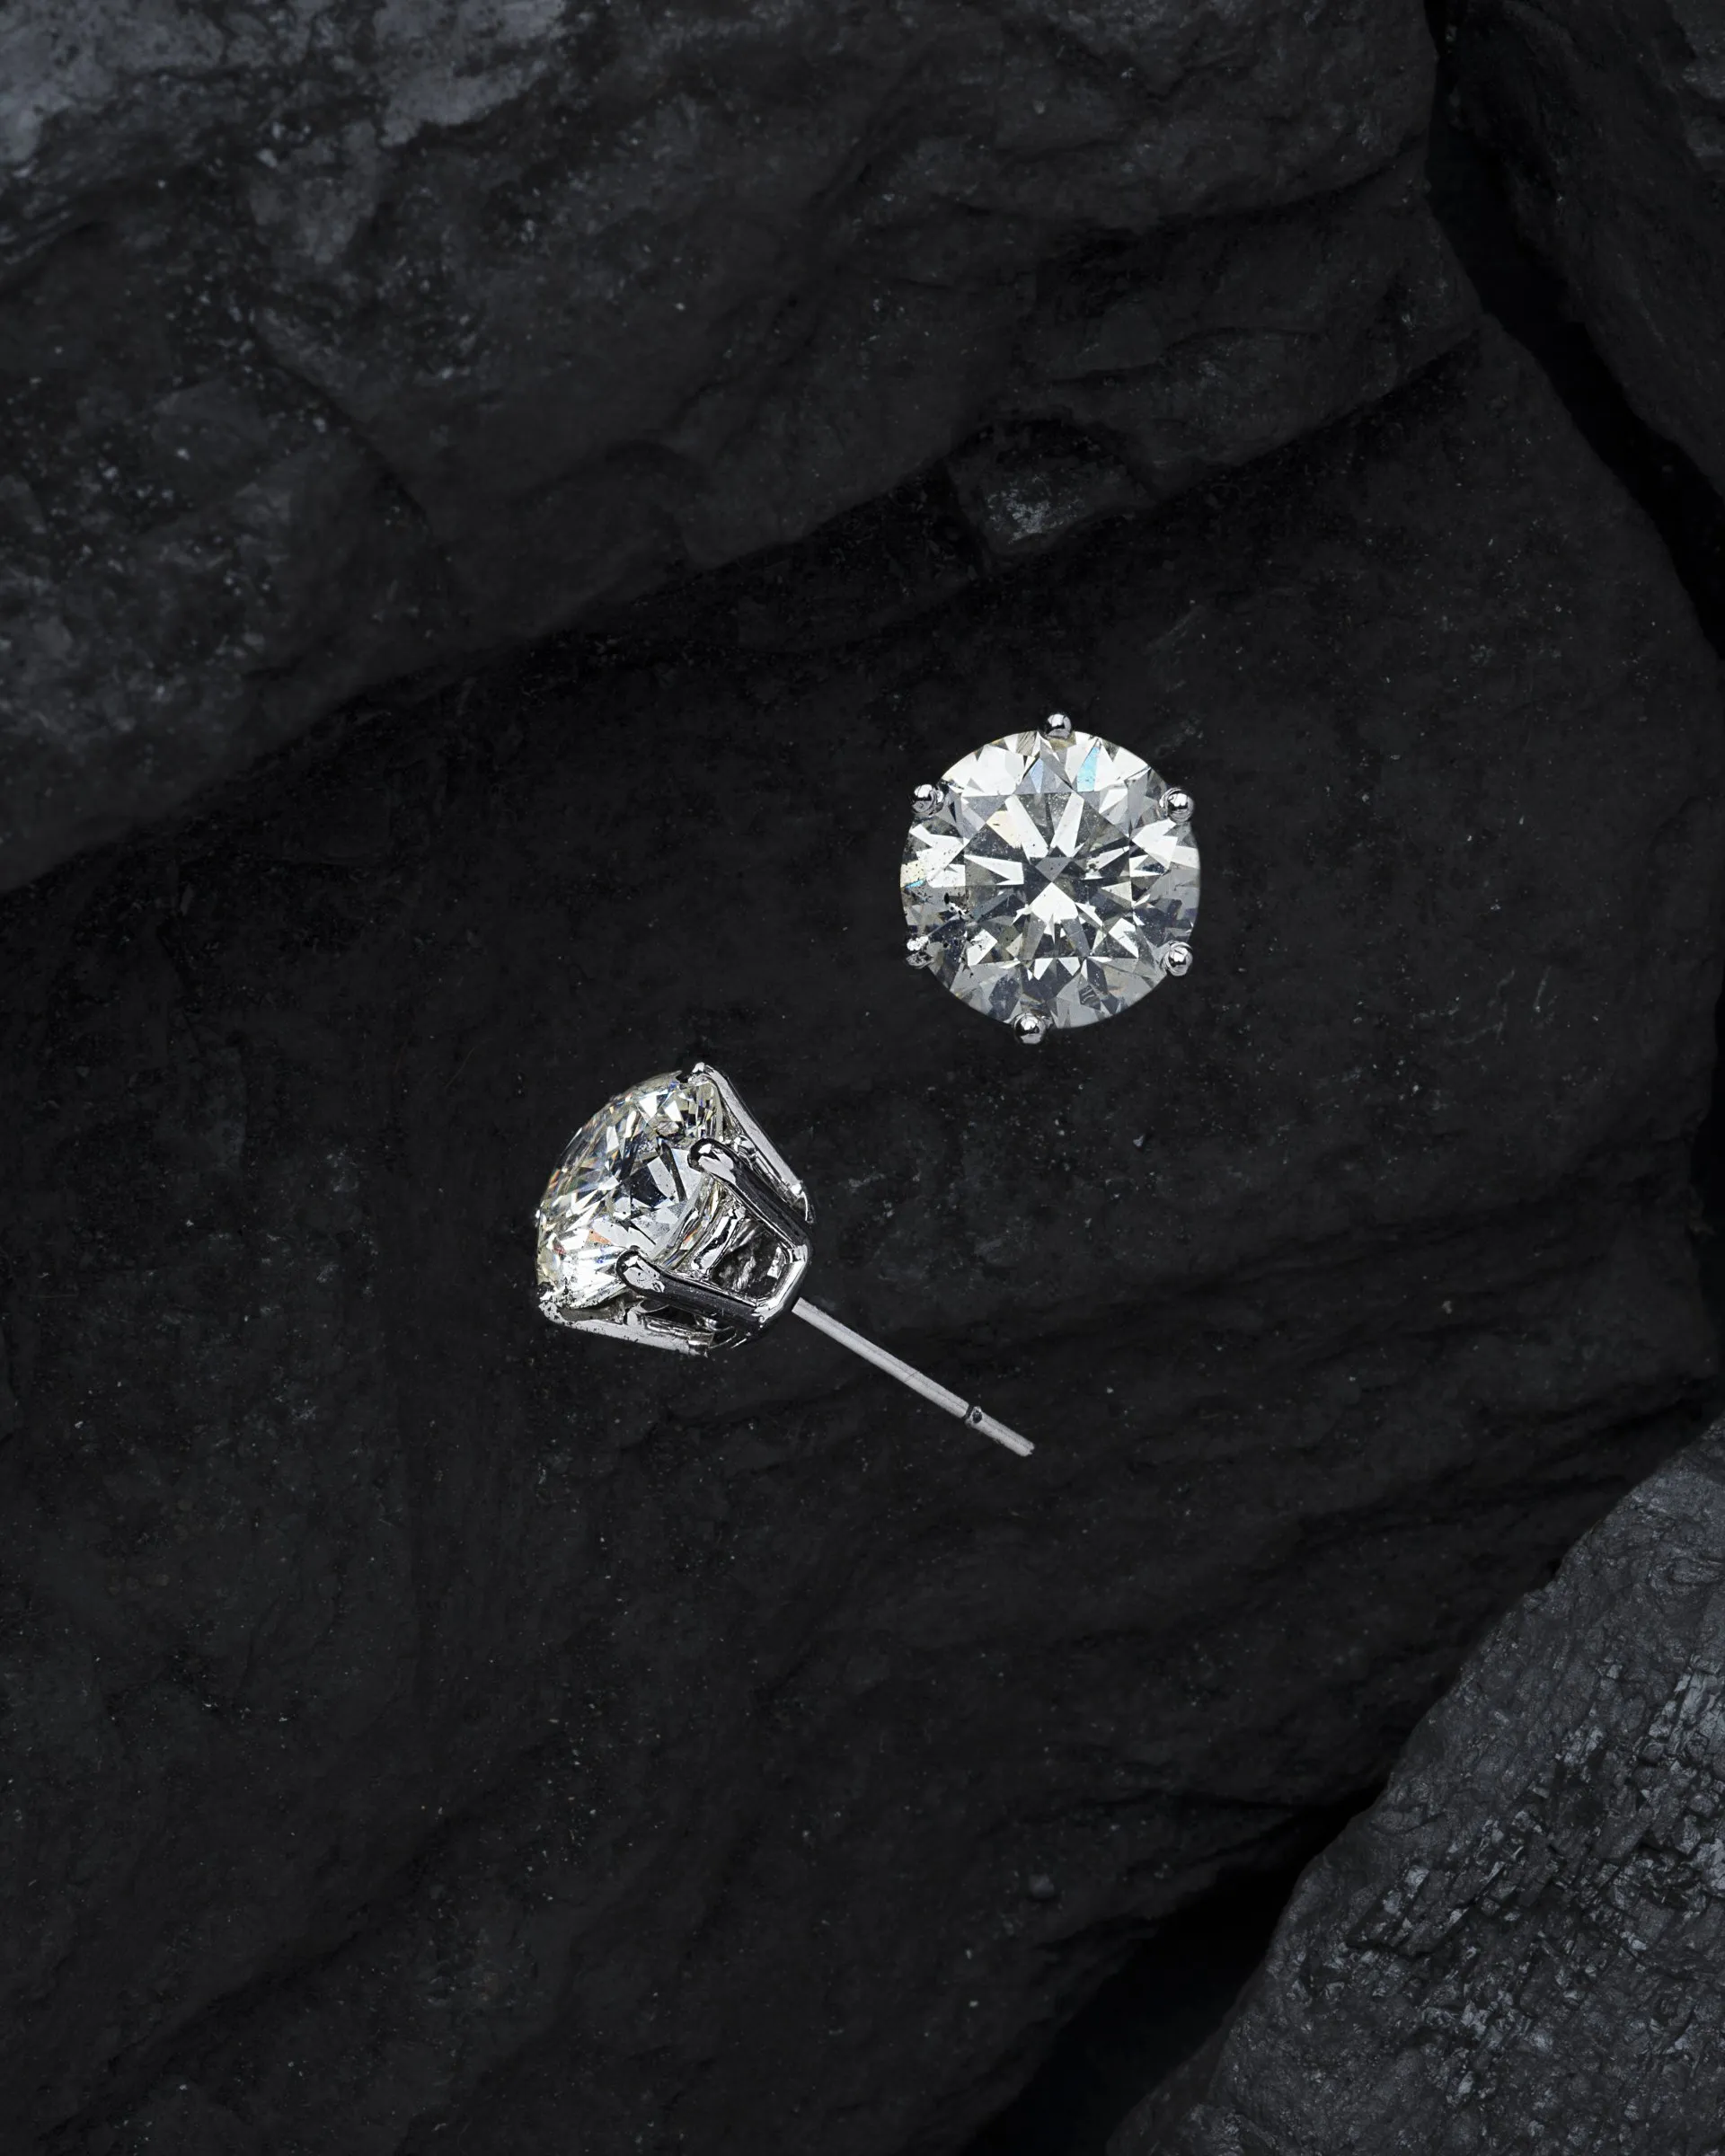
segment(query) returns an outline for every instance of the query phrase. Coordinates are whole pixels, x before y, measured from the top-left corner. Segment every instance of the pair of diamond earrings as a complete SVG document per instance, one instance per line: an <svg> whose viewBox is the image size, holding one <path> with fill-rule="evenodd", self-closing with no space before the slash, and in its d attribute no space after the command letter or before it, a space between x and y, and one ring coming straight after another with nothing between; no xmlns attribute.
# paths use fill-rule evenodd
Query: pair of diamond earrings
<svg viewBox="0 0 1725 2156"><path fill-rule="evenodd" d="M1166 784L1142 758L1053 714L1040 729L993 740L951 766L938 785L919 786L900 878L911 964L929 970L966 1003L1010 1026L1023 1042L1120 1014L1165 977L1188 973L1199 880L1190 796ZM1033 1450L1024 1437L796 1294L809 1259L813 1209L807 1193L721 1071L703 1063L628 1087L588 1120L568 1145L535 1213L540 1309L557 1324L697 1356L748 1341L788 1311L1017 1454Z"/></svg>

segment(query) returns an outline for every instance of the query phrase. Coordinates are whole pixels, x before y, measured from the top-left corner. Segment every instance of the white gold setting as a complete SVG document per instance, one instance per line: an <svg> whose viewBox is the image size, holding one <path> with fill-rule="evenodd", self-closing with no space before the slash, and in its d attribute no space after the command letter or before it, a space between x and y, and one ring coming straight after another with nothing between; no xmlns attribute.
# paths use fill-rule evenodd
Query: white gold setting
<svg viewBox="0 0 1725 2156"><path fill-rule="evenodd" d="M696 1356L742 1344L789 1311L979 1432L1023 1457L1033 1448L1020 1434L796 1295L809 1259L813 1209L805 1188L747 1110L728 1078L710 1064L697 1063L686 1074L667 1073L624 1090L584 1124L566 1149L536 1211L538 1301L544 1316L562 1325Z"/></svg>
<svg viewBox="0 0 1725 2156"><path fill-rule="evenodd" d="M1164 782L1140 756L1053 713L1039 729L992 740L949 768L939 785L919 785L900 874L910 963L933 973L954 994L1034 1044L1053 1029L1084 1026L1121 1013L1167 976L1189 973L1200 880L1190 794Z"/></svg>

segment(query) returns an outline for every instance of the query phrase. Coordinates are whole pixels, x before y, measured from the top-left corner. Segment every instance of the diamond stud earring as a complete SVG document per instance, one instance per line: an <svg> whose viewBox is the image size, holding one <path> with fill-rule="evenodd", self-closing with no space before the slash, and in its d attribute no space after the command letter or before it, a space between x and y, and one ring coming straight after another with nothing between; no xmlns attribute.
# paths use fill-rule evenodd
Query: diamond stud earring
<svg viewBox="0 0 1725 2156"><path fill-rule="evenodd" d="M1084 1026L1119 1014L1168 976L1189 972L1200 877L1190 795L1166 783L1141 757L1054 714L1039 729L994 739L951 766L939 784L919 785L900 874L910 964L931 970L960 1001L1012 1027L1026 1043L1039 1042L1051 1029Z"/></svg>
<svg viewBox="0 0 1725 2156"><path fill-rule="evenodd" d="M748 1341L788 1311L975 1429L1022 1456L1033 1451L1029 1440L801 1298L796 1293L809 1259L813 1210L805 1189L748 1113L728 1078L710 1065L697 1062L688 1073L654 1076L614 1097L576 1133L552 1178L536 1212L538 1300L544 1315L559 1324L695 1356Z"/></svg>

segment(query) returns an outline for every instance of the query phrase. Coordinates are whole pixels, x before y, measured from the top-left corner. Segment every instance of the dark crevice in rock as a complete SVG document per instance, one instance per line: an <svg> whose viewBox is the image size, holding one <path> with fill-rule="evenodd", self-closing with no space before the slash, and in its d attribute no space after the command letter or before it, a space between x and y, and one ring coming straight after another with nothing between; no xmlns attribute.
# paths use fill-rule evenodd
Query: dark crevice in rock
<svg viewBox="0 0 1725 2156"><path fill-rule="evenodd" d="M1523 240L1515 225L1497 157L1457 121L1453 71L1441 57L1429 169L1430 204L1490 312L1537 362L1585 438L1657 527L1711 644L1725 657L1725 503L1686 453L1641 421L1573 311L1560 277ZM1694 1173L1702 1217L1698 1224L1703 1290L1725 1348L1725 1098L1716 1080L1712 1105L1696 1139ZM1446 0L1435 0L1429 11L1441 57L1449 42ZM1725 1007L1722 1003L1715 1025L1721 1068L1725 1068Z"/></svg>
<svg viewBox="0 0 1725 2156"><path fill-rule="evenodd" d="M1523 240L1515 225L1497 160L1490 149L1457 123L1454 74L1444 57L1449 41L1445 0L1433 0L1429 12L1441 58L1427 168L1429 205L1480 295L1483 307L1536 361L1585 439L1657 526L1711 642L1725 655L1725 504L1686 453L1641 420L1570 305L1561 278Z"/></svg>
<svg viewBox="0 0 1725 2156"><path fill-rule="evenodd" d="M1108 2156L1238 2156L1238 2152L1494 2150L1534 2145L1712 2156L1721 2113L1720 1882L1709 1867L1725 1783L1706 1705L1714 1696L1725 1533L1725 1464L1718 1424L1579 1541L1546 1591L1510 1611L1412 1736L1382 1796L1305 1872L1261 1967L1214 2038L1117 2131Z"/></svg>
<svg viewBox="0 0 1725 2156"><path fill-rule="evenodd" d="M1040 2064L1016 2099L967 2145L966 2156L1103 2156L1109 2137L1145 2094L1199 2047L1221 2021L1261 1958L1303 1869L1377 1792L1368 1789L1355 1802L1307 1814L1289 1841L1289 1854L1271 1867L1230 1877L1133 1948L1055 2037Z"/></svg>
<svg viewBox="0 0 1725 2156"><path fill-rule="evenodd" d="M1305 1868L1334 1842L1346 1825L1378 1800L1383 1786L1375 1783L1342 1803L1310 1810L1286 1833L1274 1855L1223 1876L1216 1885L1130 1947L1058 2030L1017 2096L963 2147L962 2156L1107 2156L1110 2137L1134 2110L1168 2085L1179 2070L1201 2067L1244 1986L1260 1965ZM1561 1568L1553 1557L1529 1586L1547 1585Z"/></svg>
<svg viewBox="0 0 1725 2156"><path fill-rule="evenodd" d="M1525 242L1514 221L1499 157L1458 121L1461 102L1452 62L1454 0L1429 0L1428 13L1440 57L1428 171L1430 205L1489 312L1538 364L1587 441L1655 525L1713 649L1725 657L1725 503L1690 455L1641 419L1578 316L1560 275ZM1725 1356L1725 1090L1716 1074L1712 1103L1694 1143L1694 1174L1699 1215L1696 1225L1702 1288ZM1722 999L1716 1016L1717 1070L1725 1073L1725 1004ZM1725 1383L1715 1393L1715 1406L1725 1406Z"/></svg>

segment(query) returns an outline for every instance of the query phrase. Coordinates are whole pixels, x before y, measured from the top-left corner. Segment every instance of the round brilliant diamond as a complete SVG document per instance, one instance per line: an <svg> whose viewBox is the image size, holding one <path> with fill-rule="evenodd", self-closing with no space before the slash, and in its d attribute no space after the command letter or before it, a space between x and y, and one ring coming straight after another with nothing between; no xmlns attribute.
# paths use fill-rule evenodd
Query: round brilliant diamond
<svg viewBox="0 0 1725 2156"><path fill-rule="evenodd" d="M1002 1022L1072 1028L1119 1014L1184 962L1168 955L1185 942L1197 916L1199 857L1189 824L1172 813L1183 801L1141 757L1098 736L1075 731L1016 733L988 743L948 769L933 807L918 806L900 872L905 911L924 962L959 998Z"/></svg>

